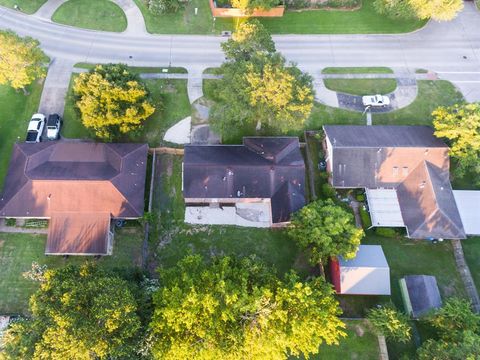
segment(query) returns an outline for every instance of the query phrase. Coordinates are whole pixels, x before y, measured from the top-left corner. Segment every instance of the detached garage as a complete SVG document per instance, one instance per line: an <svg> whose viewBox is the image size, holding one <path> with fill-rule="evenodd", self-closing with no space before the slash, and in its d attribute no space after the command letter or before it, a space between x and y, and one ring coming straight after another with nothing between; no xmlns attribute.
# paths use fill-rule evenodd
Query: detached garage
<svg viewBox="0 0 480 360"><path fill-rule="evenodd" d="M390 272L389 267L381 246L377 245L360 245L359 249L355 258L351 260L345 260L341 257L331 261L330 266L332 281L338 294L359 295L391 295L390 282Z"/></svg>

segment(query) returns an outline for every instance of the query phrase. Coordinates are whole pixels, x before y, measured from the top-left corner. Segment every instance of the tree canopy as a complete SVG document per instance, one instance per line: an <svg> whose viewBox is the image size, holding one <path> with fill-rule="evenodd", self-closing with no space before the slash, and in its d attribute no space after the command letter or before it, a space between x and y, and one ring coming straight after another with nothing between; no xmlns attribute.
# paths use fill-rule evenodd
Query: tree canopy
<svg viewBox="0 0 480 360"><path fill-rule="evenodd" d="M389 305L371 309L367 312L367 317L370 322L378 334L385 336L388 339L399 342L408 342L411 338L411 327L408 322L409 320L408 316L400 312L391 303Z"/></svg>
<svg viewBox="0 0 480 360"><path fill-rule="evenodd" d="M356 227L353 215L338 205L334 203L332 199L319 200L309 204L294 214L288 232L290 237L297 242L300 247L309 253L310 262L313 264L323 263L332 257L341 256L346 259L354 258L364 235L363 229Z"/></svg>
<svg viewBox="0 0 480 360"><path fill-rule="evenodd" d="M257 53L268 53L272 54L275 53L275 45L271 36L262 24L257 19L251 19L242 23L237 30L233 33L232 37L221 45L227 59L236 61L249 60Z"/></svg>
<svg viewBox="0 0 480 360"><path fill-rule="evenodd" d="M438 338L429 339L418 349L417 354L419 360L477 360L480 353L480 316L472 311L470 303L464 299L450 298L445 303L442 308L437 311L427 320L436 330L438 334Z"/></svg>
<svg viewBox="0 0 480 360"><path fill-rule="evenodd" d="M210 120L213 129L222 135L224 140L230 141L246 134L280 134L301 129L304 123L309 116L313 106L314 96L312 78L307 74L302 73L295 65L287 63L284 57L275 52L275 47L271 37L258 21L248 21L243 23L233 37L222 46L228 60L222 65L221 70L223 78L216 83L215 90L216 102L211 109Z"/></svg>
<svg viewBox="0 0 480 360"><path fill-rule="evenodd" d="M135 299L126 282L118 277L107 275L90 263L86 263L80 267L69 266L53 270L46 270L39 289L30 300L31 319L14 323L7 331L4 338L6 359L75 359L82 360L116 358L127 358L134 354L140 323Z"/></svg>
<svg viewBox="0 0 480 360"><path fill-rule="evenodd" d="M284 280L277 279L272 270L259 261L252 258L235 259L230 257L216 258L210 263L205 263L199 255L186 257L173 268L159 271L161 288L154 295L154 314L150 327L154 338L153 355L155 359L260 359L265 360L286 358L290 355L296 356L302 353L306 355L318 353L320 343L336 344L341 336L346 336L343 331L344 325L338 318L340 311L330 286L321 277L304 283L293 273L289 273Z"/></svg>
<svg viewBox="0 0 480 360"><path fill-rule="evenodd" d="M37 78L42 78L46 76L46 71L44 63L49 60L39 47L39 42L29 37L22 38L10 31L0 31L0 84L4 85L8 85L15 89L23 89Z"/></svg>
<svg viewBox="0 0 480 360"><path fill-rule="evenodd" d="M132 74L125 65L117 64L99 65L87 73L80 74L75 80L73 88L77 106L80 112L82 120L84 126L95 131L96 136L105 140L110 140L124 134L140 129L144 122L155 110L149 99L149 94L147 89L141 82L136 74Z"/></svg>
<svg viewBox="0 0 480 360"><path fill-rule="evenodd" d="M445 21L452 20L463 8L463 0L374 0L374 8L381 14L395 18L402 18L406 19L410 18L427 19L431 19L439 21Z"/></svg>
<svg viewBox="0 0 480 360"><path fill-rule="evenodd" d="M456 170L456 175L463 176L467 172L471 172L477 175L477 183L480 183L480 144L480 103L471 103L469 104L459 104L448 107L439 107L432 113L433 117L433 125L435 129L435 136L447 139L450 146L450 153L458 163Z"/></svg>
<svg viewBox="0 0 480 360"><path fill-rule="evenodd" d="M144 0L145 4L150 12L156 15L159 15L169 13L175 13L184 7L185 1L177 0Z"/></svg>

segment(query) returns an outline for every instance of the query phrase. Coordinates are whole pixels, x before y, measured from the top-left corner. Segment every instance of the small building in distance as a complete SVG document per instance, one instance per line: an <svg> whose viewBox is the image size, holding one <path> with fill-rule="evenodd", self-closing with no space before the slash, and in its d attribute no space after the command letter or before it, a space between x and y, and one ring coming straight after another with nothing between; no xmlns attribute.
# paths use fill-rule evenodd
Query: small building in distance
<svg viewBox="0 0 480 360"><path fill-rule="evenodd" d="M15 144L3 190L0 199L0 217L22 219L50 219L45 254L50 255L111 255L113 244L112 219L137 219L143 216L144 208L144 195L148 146L144 144L113 144L74 141L44 142L32 144L22 143Z"/></svg>
<svg viewBox="0 0 480 360"><path fill-rule="evenodd" d="M400 280L400 287L405 309L408 314L412 316L412 318L417 319L442 306L441 296L438 288L435 276L421 275L408 275L401 279Z"/></svg>
<svg viewBox="0 0 480 360"><path fill-rule="evenodd" d="M248 226L253 227L264 227L279 226L289 222L291 214L305 205L305 165L297 137L244 137L242 145L185 145L182 188L186 205L185 219L186 223Z"/></svg>
<svg viewBox="0 0 480 360"><path fill-rule="evenodd" d="M337 293L349 295L391 295L390 280L390 269L382 249L381 245L360 245L355 258L350 260L345 260L341 257L331 260L330 264L331 278Z"/></svg>

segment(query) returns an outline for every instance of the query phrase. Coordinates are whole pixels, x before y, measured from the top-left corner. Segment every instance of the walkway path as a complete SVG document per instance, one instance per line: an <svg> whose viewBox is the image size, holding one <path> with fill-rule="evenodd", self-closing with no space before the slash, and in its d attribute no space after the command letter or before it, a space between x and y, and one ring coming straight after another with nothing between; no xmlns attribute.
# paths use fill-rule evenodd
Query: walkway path
<svg viewBox="0 0 480 360"><path fill-rule="evenodd" d="M33 16L46 20L50 22L53 15L58 8L64 3L68 1L69 0L49 0L41 6Z"/></svg>
<svg viewBox="0 0 480 360"><path fill-rule="evenodd" d="M49 67L39 105L39 112L47 115L49 114L56 113L63 117L63 115L65 104L65 99L68 89L74 63L70 60L58 59L53 59Z"/></svg>
<svg viewBox="0 0 480 360"><path fill-rule="evenodd" d="M133 0L110 0L115 3L122 9L126 16L127 20L127 29L122 33L141 36L148 34L142 13ZM51 18L57 9L64 3L69 0L49 0L33 15L36 17L43 20L43 21L52 22Z"/></svg>
<svg viewBox="0 0 480 360"><path fill-rule="evenodd" d="M428 78L432 78L432 74L413 74L404 71L391 74L318 74L314 79L314 85L317 100L326 105L334 107L338 107L349 110L363 112L365 108L362 102L362 96L347 94L334 91L329 89L325 86L324 79L392 79L396 79L397 85L394 91L385 95L389 97L390 101L390 106L379 108L371 108L369 112L376 113L380 113L389 112L403 108L411 104L416 99L418 92L416 81L417 78L423 80Z"/></svg>
<svg viewBox="0 0 480 360"><path fill-rule="evenodd" d="M480 313L480 301L479 296L468 266L465 260L464 255L463 249L461 244L461 240L451 240L454 252L457 268L461 276L467 291L467 293L471 300L473 309L476 313Z"/></svg>
<svg viewBox="0 0 480 360"><path fill-rule="evenodd" d="M125 14L127 18L127 24L128 22L127 28L124 33L135 35L141 35L148 34L145 24L143 15L133 0L111 0L121 7Z"/></svg>

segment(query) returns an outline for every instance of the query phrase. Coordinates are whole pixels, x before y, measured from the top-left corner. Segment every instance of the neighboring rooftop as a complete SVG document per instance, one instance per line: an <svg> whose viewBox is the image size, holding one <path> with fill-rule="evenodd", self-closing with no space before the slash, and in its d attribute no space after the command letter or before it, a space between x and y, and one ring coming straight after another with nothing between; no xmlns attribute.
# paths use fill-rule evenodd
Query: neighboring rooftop
<svg viewBox="0 0 480 360"><path fill-rule="evenodd" d="M106 242L108 229L105 225L105 216L97 217L88 214L103 213L114 218L137 218L143 216L144 206L144 189L148 146L144 144L111 144L84 142L43 142L34 144L16 143L14 147L3 191L0 198L0 216L22 218L51 218L51 226L47 243L47 252L56 254L58 249L69 250L65 253L80 253L97 254L97 251L106 249L106 245L97 245L96 240ZM92 242L91 246L87 246L87 242Z"/></svg>
<svg viewBox="0 0 480 360"><path fill-rule="evenodd" d="M466 237L449 180L449 165L448 147L439 139L434 136L433 129L425 126L323 126L327 137L328 155L328 165L331 172L331 182L334 187L341 188L387 189L395 192L398 202L385 198L377 201L372 196L373 226L406 226L410 238L428 238L462 239Z"/></svg>
<svg viewBox="0 0 480 360"><path fill-rule="evenodd" d="M419 147L423 148L428 147L436 147L445 148L448 146L442 141L433 135L433 128L426 126L402 126L380 125L373 126L335 125L325 125L324 128L326 134L334 147L376 147Z"/></svg>
<svg viewBox="0 0 480 360"><path fill-rule="evenodd" d="M305 164L299 148L298 137L245 137L243 145L185 145L183 186L185 199L213 199L270 198L272 206L273 223L288 221L291 213L303 207L305 203Z"/></svg>

